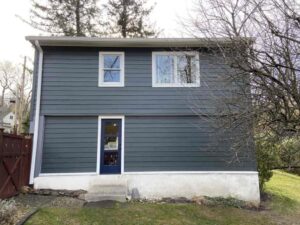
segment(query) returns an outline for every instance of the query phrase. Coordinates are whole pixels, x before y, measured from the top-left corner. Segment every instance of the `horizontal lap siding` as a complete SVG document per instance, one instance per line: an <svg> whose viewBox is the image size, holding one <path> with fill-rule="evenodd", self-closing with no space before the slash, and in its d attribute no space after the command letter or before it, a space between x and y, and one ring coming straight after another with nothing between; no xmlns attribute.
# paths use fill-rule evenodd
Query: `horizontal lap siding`
<svg viewBox="0 0 300 225"><path fill-rule="evenodd" d="M214 111L218 102L235 87L224 85L223 75L229 72L225 66L216 62L215 58L204 54L200 54L200 72L201 87L193 88L152 88L152 49L117 49L44 47L44 54L41 105L41 115L46 116L43 150L42 172L46 173L67 172L96 172L97 130L97 115L125 115L125 171L174 171L229 170L255 170L254 156L240 157L240 163L236 164L230 163L232 156L229 145L216 140L216 134L209 123L196 117L194 111L211 115ZM98 66L99 51L125 51L125 87L98 87ZM37 101L33 95L33 102Z"/></svg>
<svg viewBox="0 0 300 225"><path fill-rule="evenodd" d="M201 83L201 88L152 88L152 53L153 49L114 49L125 52L125 87L98 87L98 66L99 51L112 51L112 49L84 48L59 48L49 47L44 49L44 56L42 94L41 113L45 115L89 115L112 114L137 115L193 115L193 109L195 100L202 102L196 106L204 109L208 113L213 111L214 107L212 102L209 97L213 91L213 98L224 95L227 89L218 87L220 77L224 72L220 66L216 66L213 60L204 55L200 57Z"/></svg>
<svg viewBox="0 0 300 225"><path fill-rule="evenodd" d="M58 173L81 172L96 172L97 144L97 132L98 122L97 117L46 117L45 121L44 138L42 160L42 173Z"/></svg>
<svg viewBox="0 0 300 225"><path fill-rule="evenodd" d="M239 163L230 163L234 153L229 151L229 145L224 142L220 144L211 125L208 121L201 120L197 117L126 117L125 128L125 171L129 172L140 171L187 171L232 170L256 170L255 163L253 155L240 156Z"/></svg>

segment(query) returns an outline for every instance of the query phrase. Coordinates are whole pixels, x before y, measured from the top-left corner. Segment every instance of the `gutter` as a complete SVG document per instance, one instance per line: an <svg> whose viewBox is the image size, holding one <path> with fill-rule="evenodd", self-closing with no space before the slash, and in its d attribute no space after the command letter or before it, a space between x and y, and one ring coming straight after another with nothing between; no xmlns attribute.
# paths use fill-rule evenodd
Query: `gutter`
<svg viewBox="0 0 300 225"><path fill-rule="evenodd" d="M37 150L38 143L39 125L40 110L41 94L42 76L43 56L43 51L38 40L34 41L34 45L37 49L39 53L38 61L38 74L37 85L36 100L36 104L34 118L34 125L33 144L32 153L31 164L30 175L29 184L33 184L34 177L35 173L35 169Z"/></svg>
<svg viewBox="0 0 300 225"><path fill-rule="evenodd" d="M88 37L84 37L48 36L27 36L26 39L32 43L39 41L40 46L62 46L69 47L67 46L78 47L117 47L132 48L130 47L139 48L143 48L147 47L152 48L174 48L205 47L218 47L218 45L226 46L230 46L233 42L238 41L245 41L250 44L253 40L253 38L242 37L240 38L176 38L108 38Z"/></svg>

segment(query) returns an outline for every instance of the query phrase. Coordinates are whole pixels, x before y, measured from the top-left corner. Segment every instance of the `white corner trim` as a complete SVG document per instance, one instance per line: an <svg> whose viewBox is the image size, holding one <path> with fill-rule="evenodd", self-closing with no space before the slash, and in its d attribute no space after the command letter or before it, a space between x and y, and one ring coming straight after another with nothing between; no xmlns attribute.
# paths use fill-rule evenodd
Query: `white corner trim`
<svg viewBox="0 0 300 225"><path fill-rule="evenodd" d="M34 120L35 118L34 129L33 143L32 154L31 163L30 176L29 183L33 185L35 169L36 159L37 150L38 140L39 125L40 109L41 94L42 76L43 56L43 51L41 47L40 46L38 41L35 41L35 45L37 48L39 52L38 72L37 86L36 101L35 115Z"/></svg>
<svg viewBox="0 0 300 225"><path fill-rule="evenodd" d="M121 119L122 127L121 133L122 137L121 144L121 174L125 173L124 172L124 163L125 145L124 147L125 140L124 142L125 134L125 116L123 115L102 115L98 116L98 128L97 147L97 167L96 165L97 170L96 173L99 174L100 174L101 153L101 133L102 119Z"/></svg>
<svg viewBox="0 0 300 225"><path fill-rule="evenodd" d="M104 52L99 52L99 59L98 63L99 68L98 75L98 87L124 87L125 85L125 53L123 52L110 52L102 51ZM103 71L104 67L104 55L111 55L109 54L116 55L120 55L120 82L104 82L104 75Z"/></svg>
<svg viewBox="0 0 300 225"><path fill-rule="evenodd" d="M152 54L152 87L200 87L200 61L199 52L195 51L153 51ZM197 60L196 67L196 72L197 74L195 83L182 83L178 82L177 73L177 59L175 56L179 56L182 55L192 55L196 57L196 62ZM175 57L174 68L173 67L175 79L176 80L172 83L157 83L156 66L156 56L159 55L173 56Z"/></svg>

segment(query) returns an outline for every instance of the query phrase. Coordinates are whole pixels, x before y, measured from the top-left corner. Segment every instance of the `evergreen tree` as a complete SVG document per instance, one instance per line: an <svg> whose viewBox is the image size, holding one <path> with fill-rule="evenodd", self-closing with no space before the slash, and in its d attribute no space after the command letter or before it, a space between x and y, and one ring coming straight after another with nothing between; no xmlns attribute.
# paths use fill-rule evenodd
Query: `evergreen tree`
<svg viewBox="0 0 300 225"><path fill-rule="evenodd" d="M29 24L35 28L49 33L53 35L78 36L95 36L100 33L98 28L100 12L99 8L97 6L97 0L47 0L43 5L40 1L32 0L33 5L32 6L30 20Z"/></svg>
<svg viewBox="0 0 300 225"><path fill-rule="evenodd" d="M108 33L120 35L124 38L129 37L148 37L153 36L157 33L153 27L150 23L145 21L149 21L148 17L153 10L153 6L149 8L145 7L146 1L144 0L110 0L104 6L107 12L107 18L109 19L108 24Z"/></svg>

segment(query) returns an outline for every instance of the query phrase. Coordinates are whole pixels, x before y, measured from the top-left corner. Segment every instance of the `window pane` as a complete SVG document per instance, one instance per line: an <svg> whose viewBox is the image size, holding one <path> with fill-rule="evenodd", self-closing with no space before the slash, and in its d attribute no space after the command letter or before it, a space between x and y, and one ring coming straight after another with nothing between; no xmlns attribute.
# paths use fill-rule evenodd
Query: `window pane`
<svg viewBox="0 0 300 225"><path fill-rule="evenodd" d="M105 122L104 133L104 150L117 150L118 148L118 139L119 127L117 123L111 122L107 122L106 124Z"/></svg>
<svg viewBox="0 0 300 225"><path fill-rule="evenodd" d="M177 70L178 78L180 83L196 83L196 60L195 56L187 55L177 56Z"/></svg>
<svg viewBox="0 0 300 225"><path fill-rule="evenodd" d="M120 56L118 55L104 55L104 68L107 69L111 68L112 69L119 69L120 67Z"/></svg>
<svg viewBox="0 0 300 225"><path fill-rule="evenodd" d="M118 152L105 152L104 155L104 165L107 165L105 166L109 165L110 166L119 164L117 163L118 161Z"/></svg>
<svg viewBox="0 0 300 225"><path fill-rule="evenodd" d="M118 70L104 70L104 82L120 82L120 71Z"/></svg>
<svg viewBox="0 0 300 225"><path fill-rule="evenodd" d="M157 83L173 83L174 65L174 57L170 55L160 55L156 56L156 76Z"/></svg>
<svg viewBox="0 0 300 225"><path fill-rule="evenodd" d="M118 137L116 136L112 136L114 137L105 137L105 141L104 150L118 150Z"/></svg>

